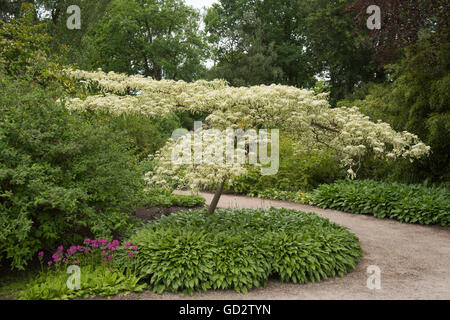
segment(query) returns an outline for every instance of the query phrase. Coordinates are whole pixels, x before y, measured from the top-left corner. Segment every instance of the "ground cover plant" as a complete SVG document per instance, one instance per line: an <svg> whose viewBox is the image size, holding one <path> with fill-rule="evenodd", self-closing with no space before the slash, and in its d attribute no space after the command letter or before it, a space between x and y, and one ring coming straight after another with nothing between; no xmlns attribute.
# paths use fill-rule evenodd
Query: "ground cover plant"
<svg viewBox="0 0 450 320"><path fill-rule="evenodd" d="M425 224L438 224L442 226L450 226L450 189L447 187L429 187L421 185L409 185L397 183L380 182L369 180L354 181L346 180L342 180L332 184L319 186L312 194L312 202L320 207L340 210L353 213L373 215L378 218L388 218L410 223Z"/></svg>
<svg viewBox="0 0 450 320"><path fill-rule="evenodd" d="M247 195L252 197L256 197L264 199L277 200L289 201L302 204L312 204L311 193L307 192L299 191L287 191L270 188L268 189L264 189L260 191L248 193Z"/></svg>
<svg viewBox="0 0 450 320"><path fill-rule="evenodd" d="M145 279L151 288L157 293L182 291L188 294L209 289L232 289L244 293L251 289L265 284L270 276L276 276L285 282L302 283L324 279L335 276L342 276L354 268L362 254L358 238L346 229L314 214L292 210L271 208L267 210L242 210L218 209L212 216L206 217L204 210L192 210L176 213L151 222L131 236L129 241L139 246L139 253L136 257L136 275ZM127 255L123 253L117 260L127 262Z"/></svg>

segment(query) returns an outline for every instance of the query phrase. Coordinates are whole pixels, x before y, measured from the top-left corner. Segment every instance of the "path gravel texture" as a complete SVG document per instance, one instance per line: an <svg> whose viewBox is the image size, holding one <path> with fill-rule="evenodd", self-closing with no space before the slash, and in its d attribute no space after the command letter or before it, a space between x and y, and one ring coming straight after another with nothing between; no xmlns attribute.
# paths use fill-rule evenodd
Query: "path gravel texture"
<svg viewBox="0 0 450 320"><path fill-rule="evenodd" d="M332 210L326 210L315 207L283 201L276 201L232 195L222 195L218 207L225 208L267 208L272 207L294 209L306 212L313 212L345 227L358 236L364 253L355 270L349 273L342 278L334 278L315 283L299 284L282 283L275 280L270 280L267 286L253 289L247 294L241 294L228 290L209 291L188 296L181 294L166 294L160 295L150 292L145 292L140 294L118 295L111 299L211 299L215 300L226 299L407 299L450 299L450 229L436 226L425 226L401 223L393 220L375 218L371 216L359 215ZM366 268L371 265L377 265L381 271L381 289L367 289L367 280L370 275ZM212 194L202 193L208 204L212 198Z"/></svg>

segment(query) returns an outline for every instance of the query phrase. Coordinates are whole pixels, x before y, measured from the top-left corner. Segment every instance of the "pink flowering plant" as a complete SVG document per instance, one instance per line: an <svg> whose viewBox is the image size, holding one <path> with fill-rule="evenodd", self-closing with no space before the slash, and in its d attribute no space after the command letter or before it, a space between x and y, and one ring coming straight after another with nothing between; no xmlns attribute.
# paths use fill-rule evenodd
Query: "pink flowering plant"
<svg viewBox="0 0 450 320"><path fill-rule="evenodd" d="M135 262L138 255L138 246L126 241L122 245L119 240L109 241L103 238L93 239L85 238L83 243L66 247L59 245L53 253L45 254L43 250L37 254L41 265L41 274L22 291L20 298L25 299L66 299L99 295L107 296L126 291L142 291L147 285L138 283L140 279L136 274ZM69 276L66 271L70 265L78 265L80 269L80 289L68 289L66 282ZM120 262L116 262L118 256L121 256Z"/></svg>
<svg viewBox="0 0 450 320"><path fill-rule="evenodd" d="M82 245L72 245L66 248L62 245L58 246L55 252L52 253L46 264L57 268L62 265L71 265L73 264L82 266L91 265L106 265L109 267L114 267L114 259L117 252L125 253L131 260L138 254L138 247L128 242L126 242L121 245L119 240L115 240L109 241L103 238L93 239L85 238ZM38 257L42 266L44 259L44 252L40 250Z"/></svg>

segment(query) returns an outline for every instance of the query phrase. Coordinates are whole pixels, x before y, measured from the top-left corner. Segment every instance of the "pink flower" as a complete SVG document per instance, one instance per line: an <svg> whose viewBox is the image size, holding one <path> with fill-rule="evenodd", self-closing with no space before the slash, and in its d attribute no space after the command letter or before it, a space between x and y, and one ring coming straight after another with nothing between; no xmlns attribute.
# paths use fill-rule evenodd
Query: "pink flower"
<svg viewBox="0 0 450 320"><path fill-rule="evenodd" d="M81 253L84 249L83 246L79 245L77 247L76 245L76 250L80 251Z"/></svg>
<svg viewBox="0 0 450 320"><path fill-rule="evenodd" d="M85 238L83 242L85 244L89 244L91 240L89 238Z"/></svg>
<svg viewBox="0 0 450 320"><path fill-rule="evenodd" d="M41 252L38 252L38 257L42 258L44 256L44 252L43 251L39 251Z"/></svg>
<svg viewBox="0 0 450 320"><path fill-rule="evenodd" d="M104 257L103 260L104 262L108 262L108 261L107 257Z"/></svg>
<svg viewBox="0 0 450 320"><path fill-rule="evenodd" d="M59 260L60 256L59 253L54 253L52 256L53 260L55 261Z"/></svg>
<svg viewBox="0 0 450 320"><path fill-rule="evenodd" d="M139 248L135 245L134 245L130 248L133 250L137 250Z"/></svg>
<svg viewBox="0 0 450 320"><path fill-rule="evenodd" d="M57 247L57 251L63 251L64 247L61 245Z"/></svg>
<svg viewBox="0 0 450 320"><path fill-rule="evenodd" d="M130 259L132 259L134 255L134 252L129 252L128 254Z"/></svg>
<svg viewBox="0 0 450 320"><path fill-rule="evenodd" d="M114 256L110 255L108 256L108 260L110 260L114 258L112 257Z"/></svg>
<svg viewBox="0 0 450 320"><path fill-rule="evenodd" d="M113 240L112 242L113 246L119 246L120 242L117 240Z"/></svg>
<svg viewBox="0 0 450 320"><path fill-rule="evenodd" d="M81 262L79 260L75 260L74 262L75 264L79 264Z"/></svg>
<svg viewBox="0 0 450 320"><path fill-rule="evenodd" d="M48 264L49 266L52 265L53 262L52 261L48 261Z"/></svg>
<svg viewBox="0 0 450 320"><path fill-rule="evenodd" d="M129 244L131 243L127 241L124 245L126 248L129 248L131 244Z"/></svg>
<svg viewBox="0 0 450 320"><path fill-rule="evenodd" d="M69 260L66 258L64 258L63 261L65 263Z"/></svg>
<svg viewBox="0 0 450 320"><path fill-rule="evenodd" d="M106 251L102 251L102 255L107 255L107 252Z"/></svg>

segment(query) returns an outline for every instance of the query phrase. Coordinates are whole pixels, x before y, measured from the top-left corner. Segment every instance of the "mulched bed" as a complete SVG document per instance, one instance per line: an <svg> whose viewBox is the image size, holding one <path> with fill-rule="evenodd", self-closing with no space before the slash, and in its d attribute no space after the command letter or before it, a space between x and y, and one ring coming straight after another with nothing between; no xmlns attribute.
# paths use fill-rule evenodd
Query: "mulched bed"
<svg viewBox="0 0 450 320"><path fill-rule="evenodd" d="M163 215L169 215L175 212L188 210L193 209L200 209L204 207L200 206L192 207L177 206L169 207L156 206L152 207L143 207L136 209L136 211L135 216L145 222L158 219Z"/></svg>

